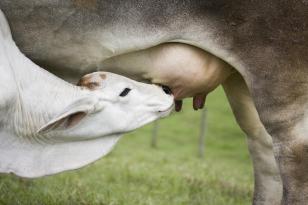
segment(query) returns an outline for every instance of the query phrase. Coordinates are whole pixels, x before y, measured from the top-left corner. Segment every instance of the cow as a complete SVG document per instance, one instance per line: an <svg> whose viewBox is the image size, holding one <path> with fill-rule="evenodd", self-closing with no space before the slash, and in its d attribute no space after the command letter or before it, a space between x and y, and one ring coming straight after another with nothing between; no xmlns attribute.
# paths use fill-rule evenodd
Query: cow
<svg viewBox="0 0 308 205"><path fill-rule="evenodd" d="M77 79L84 74L95 71L106 70L149 82L154 79L150 67L140 53L164 44L172 44L191 49L200 49L216 63L231 66L234 70L222 83L236 118L240 126L247 135L250 152L254 163L255 183L254 204L299 204L305 204L308 199L308 178L306 174L308 170L308 125L308 60L307 56L308 40L308 4L306 0L273 1L183 0L162 1L130 0L55 0L37 1L33 0L0 0L0 7L7 17L17 44L28 57L41 66L67 80ZM175 96L179 107L182 98L194 96L194 108L201 108L207 93L191 93L181 96ZM132 66L134 62L142 67L136 70L120 62L129 62ZM180 55L184 61L189 62L188 58ZM184 90L187 85L178 83ZM177 70L168 74L172 77ZM136 58L131 62L129 56ZM173 90L172 82L169 87Z"/></svg>

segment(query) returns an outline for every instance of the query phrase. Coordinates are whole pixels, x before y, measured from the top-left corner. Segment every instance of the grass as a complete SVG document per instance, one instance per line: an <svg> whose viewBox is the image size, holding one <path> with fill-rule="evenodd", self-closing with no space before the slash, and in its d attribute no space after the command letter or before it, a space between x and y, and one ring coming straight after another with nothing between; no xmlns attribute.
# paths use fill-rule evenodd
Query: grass
<svg viewBox="0 0 308 205"><path fill-rule="evenodd" d="M37 205L48 204L65 205L90 205L94 204L107 205L241 205L251 204L253 184L252 167L249 157L245 137L236 124L221 88L209 96L207 101L208 115L207 119L208 123L207 127L205 159L198 158L198 140L200 113L192 110L191 101L186 101L182 112L160 121L159 125L158 148L150 148L151 124L123 137L111 154L91 165L76 171L71 171L53 176L32 180L26 180L8 175L0 175L0 204L7 205Z"/></svg>

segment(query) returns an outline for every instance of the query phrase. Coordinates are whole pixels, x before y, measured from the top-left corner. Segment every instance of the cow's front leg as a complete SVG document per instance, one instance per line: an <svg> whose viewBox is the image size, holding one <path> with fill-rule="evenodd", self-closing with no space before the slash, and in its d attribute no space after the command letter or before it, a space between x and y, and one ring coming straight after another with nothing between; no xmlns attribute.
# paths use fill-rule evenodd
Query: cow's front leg
<svg viewBox="0 0 308 205"><path fill-rule="evenodd" d="M224 88L237 121L241 128L246 134L249 140L247 140L251 157L253 162L254 174L255 179L253 205L279 205L282 197L282 188L280 175L274 156L271 136L266 131L260 120L254 104L247 87L242 77L237 72L228 78L223 85Z"/></svg>

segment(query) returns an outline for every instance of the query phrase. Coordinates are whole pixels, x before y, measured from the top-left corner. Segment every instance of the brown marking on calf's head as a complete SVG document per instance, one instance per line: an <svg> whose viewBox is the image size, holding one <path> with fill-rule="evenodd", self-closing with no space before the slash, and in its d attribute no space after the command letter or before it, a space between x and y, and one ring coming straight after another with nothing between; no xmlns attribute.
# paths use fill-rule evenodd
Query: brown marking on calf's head
<svg viewBox="0 0 308 205"><path fill-rule="evenodd" d="M84 76L78 81L77 86L85 87L86 88L90 90L95 90L100 88L104 79L106 79L106 75L104 74L98 74L100 75L94 74L88 74Z"/></svg>
<svg viewBox="0 0 308 205"><path fill-rule="evenodd" d="M90 9L95 9L97 6L97 0L73 0L73 4L77 7L79 8Z"/></svg>
<svg viewBox="0 0 308 205"><path fill-rule="evenodd" d="M106 74L100 73L102 74L99 74L101 78L102 79L104 79L102 80L106 79Z"/></svg>

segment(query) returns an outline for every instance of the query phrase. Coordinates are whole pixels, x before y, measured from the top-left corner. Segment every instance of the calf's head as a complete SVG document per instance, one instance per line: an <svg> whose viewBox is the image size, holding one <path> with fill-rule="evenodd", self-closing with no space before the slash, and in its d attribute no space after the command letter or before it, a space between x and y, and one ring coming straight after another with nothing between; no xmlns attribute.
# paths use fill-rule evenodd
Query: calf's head
<svg viewBox="0 0 308 205"><path fill-rule="evenodd" d="M25 136L18 136L11 133L0 133L0 172L13 173L20 176L33 178L57 173L68 170L76 169L86 165L100 158L110 152L122 134L133 130L161 117L168 115L171 111L173 107L173 96L158 86L140 83L115 74L103 72L97 72L84 76L79 83L80 87L73 87L77 93L75 99L63 99L63 94L59 101L59 105L55 111L48 115L49 122L42 126L36 134L30 138L26 139ZM50 104L58 104L56 102Z"/></svg>
<svg viewBox="0 0 308 205"><path fill-rule="evenodd" d="M159 118L167 116L171 111L173 107L173 96L164 88L154 85L140 83L116 74L105 72L96 72L83 76L78 83L87 94L83 97L74 102L67 107L57 116L52 119L38 131L41 134L52 135L53 138L65 140L71 140L90 139L102 137L109 135L125 133L133 130Z"/></svg>

